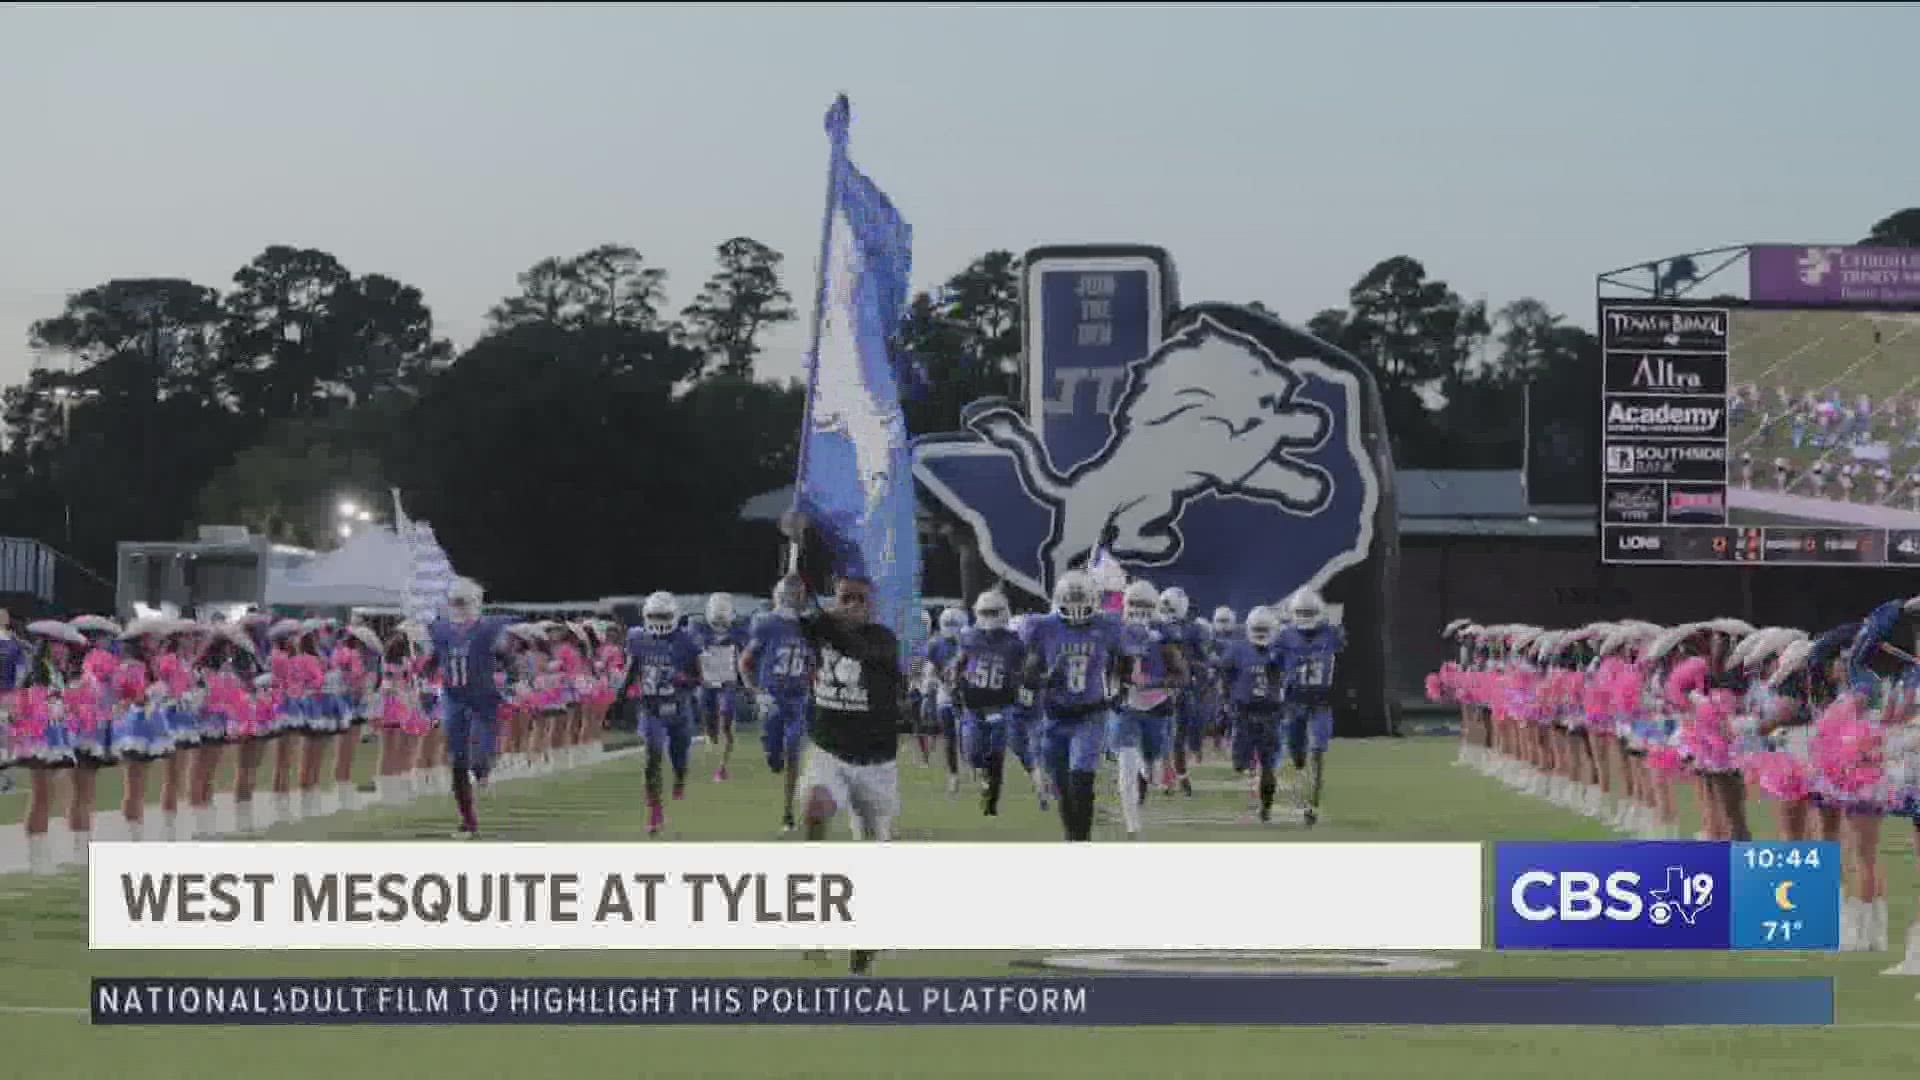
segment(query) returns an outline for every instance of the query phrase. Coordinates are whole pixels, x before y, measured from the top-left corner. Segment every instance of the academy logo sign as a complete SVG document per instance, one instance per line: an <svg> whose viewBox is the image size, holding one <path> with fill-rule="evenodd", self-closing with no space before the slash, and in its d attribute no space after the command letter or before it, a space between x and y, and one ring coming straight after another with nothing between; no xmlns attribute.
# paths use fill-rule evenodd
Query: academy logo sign
<svg viewBox="0 0 1920 1080"><path fill-rule="evenodd" d="M1269 317L1238 306L1209 304L1174 310L1170 265L1161 251L1139 249L1048 249L1028 256L1026 283L1026 401L977 401L962 414L967 431L922 440L916 452L916 476L933 497L973 527L985 563L1008 582L1039 596L1101 544L1127 568L1163 588L1180 585L1201 611L1223 602L1242 612L1308 585L1324 590L1340 572L1366 562L1391 518L1384 432L1371 379L1354 357Z"/></svg>
<svg viewBox="0 0 1920 1080"><path fill-rule="evenodd" d="M1722 400L1711 398L1610 395L1606 405L1606 433L1608 437L1641 435L1687 437L1725 437L1727 429L1727 412Z"/></svg>

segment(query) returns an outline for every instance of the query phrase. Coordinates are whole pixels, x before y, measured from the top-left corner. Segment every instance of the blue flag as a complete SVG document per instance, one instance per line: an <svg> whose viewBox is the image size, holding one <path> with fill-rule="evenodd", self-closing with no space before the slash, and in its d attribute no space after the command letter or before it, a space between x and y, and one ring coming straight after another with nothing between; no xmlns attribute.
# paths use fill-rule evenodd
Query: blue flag
<svg viewBox="0 0 1920 1080"><path fill-rule="evenodd" d="M873 581L873 618L897 633L905 653L923 636L918 612L919 552L915 523L912 457L901 402L901 379L892 346L908 301L912 230L882 191L850 162L847 151L849 108L842 96L826 116L832 156L820 278L796 486L796 503L832 551L837 571L861 574Z"/></svg>

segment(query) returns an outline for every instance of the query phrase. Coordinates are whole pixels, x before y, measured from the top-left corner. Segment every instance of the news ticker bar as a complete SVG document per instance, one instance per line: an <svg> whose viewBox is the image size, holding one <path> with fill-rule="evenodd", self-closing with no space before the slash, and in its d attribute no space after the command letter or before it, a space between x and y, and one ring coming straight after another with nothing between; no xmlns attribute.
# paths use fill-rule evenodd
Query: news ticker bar
<svg viewBox="0 0 1920 1080"><path fill-rule="evenodd" d="M1920 530L1855 527L1804 526L1733 526L1702 524L1605 524L1602 530L1607 561L1614 563L1759 563L1813 566L1920 565Z"/></svg>
<svg viewBox="0 0 1920 1080"><path fill-rule="evenodd" d="M1080 951L1479 950L1488 926L1483 846L1471 843L1270 845L1252 869L1241 844L1154 844L1146 856L1134 845L982 844L513 844L489 846L394 843L94 844L90 858L89 944L94 949L830 949ZM1493 931L1496 948L1816 951L1839 947L1840 857L1834 843L1621 842L1494 843ZM1205 888L1207 918L1193 919L1195 889L1212 882L1241 882L1248 887ZM999 904L1011 882L1037 882L1015 905Z"/></svg>
<svg viewBox="0 0 1920 1080"><path fill-rule="evenodd" d="M1086 1026L1203 1025L1829 1025L1835 1021L1831 978L1594 979L1576 980L1394 976L1126 976L1097 977L756 979L744 978L611 978L491 979L414 978L256 979L95 978L89 1003L93 1024L126 1026L431 1025L1053 1025Z"/></svg>

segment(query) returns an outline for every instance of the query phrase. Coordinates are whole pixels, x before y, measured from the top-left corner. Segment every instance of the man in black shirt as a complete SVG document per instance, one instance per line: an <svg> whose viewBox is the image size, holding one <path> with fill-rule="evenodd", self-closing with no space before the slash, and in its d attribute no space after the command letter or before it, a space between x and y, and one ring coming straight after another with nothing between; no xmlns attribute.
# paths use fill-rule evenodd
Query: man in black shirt
<svg viewBox="0 0 1920 1080"><path fill-rule="evenodd" d="M858 576L842 575L835 579L833 610L814 610L800 617L800 629L820 657L814 675L808 752L798 785L805 794L805 821L808 840L824 840L828 823L842 807L851 814L855 833L883 841L891 839L894 820L900 810L896 759L903 688L897 638L888 627L869 621L872 583Z"/></svg>

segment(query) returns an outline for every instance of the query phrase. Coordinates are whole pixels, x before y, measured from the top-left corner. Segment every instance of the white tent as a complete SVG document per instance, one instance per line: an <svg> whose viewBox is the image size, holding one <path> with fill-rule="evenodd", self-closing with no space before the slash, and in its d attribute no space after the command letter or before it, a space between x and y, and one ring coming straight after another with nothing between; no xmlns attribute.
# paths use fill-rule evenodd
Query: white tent
<svg viewBox="0 0 1920 1080"><path fill-rule="evenodd" d="M307 607L398 607L403 601L412 571L412 556L407 544L388 528L377 526L358 531L338 548L269 583L268 605Z"/></svg>

